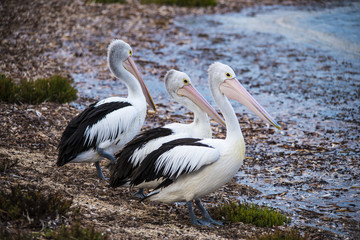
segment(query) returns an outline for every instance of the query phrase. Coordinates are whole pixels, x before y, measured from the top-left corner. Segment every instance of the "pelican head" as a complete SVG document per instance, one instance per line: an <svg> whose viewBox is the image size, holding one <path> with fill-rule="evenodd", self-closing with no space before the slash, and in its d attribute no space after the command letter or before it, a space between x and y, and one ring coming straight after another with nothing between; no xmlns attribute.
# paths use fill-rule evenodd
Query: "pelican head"
<svg viewBox="0 0 360 240"><path fill-rule="evenodd" d="M210 76L213 78L209 81L211 90L212 89L218 88L222 94L229 98L237 101L241 103L263 120L271 125L275 126L276 128L281 129L281 127L271 116L250 94L240 83L237 79L235 73L232 68L227 65L217 62L216 62L210 66L208 71Z"/></svg>
<svg viewBox="0 0 360 240"><path fill-rule="evenodd" d="M139 82L146 100L150 107L157 111L154 103L142 78L140 73L137 68L135 63L132 58L133 51L130 45L122 40L116 40L112 41L108 48L108 55L107 59L109 67L111 71L115 76L119 77L122 74L118 73L124 69L131 73Z"/></svg>
<svg viewBox="0 0 360 240"><path fill-rule="evenodd" d="M128 57L132 55L132 49L130 45L124 41L122 40L116 39L118 40L113 40L110 44L108 48L108 62L113 62L116 60L118 60L122 62L128 59Z"/></svg>
<svg viewBox="0 0 360 240"><path fill-rule="evenodd" d="M171 69L173 70L168 71L164 78L166 88L169 94L177 101L185 105L193 111L192 107L194 104L197 106L203 111L205 112L218 123L225 127L225 123L223 120L211 106L203 97L193 86L190 77L186 73L175 70Z"/></svg>

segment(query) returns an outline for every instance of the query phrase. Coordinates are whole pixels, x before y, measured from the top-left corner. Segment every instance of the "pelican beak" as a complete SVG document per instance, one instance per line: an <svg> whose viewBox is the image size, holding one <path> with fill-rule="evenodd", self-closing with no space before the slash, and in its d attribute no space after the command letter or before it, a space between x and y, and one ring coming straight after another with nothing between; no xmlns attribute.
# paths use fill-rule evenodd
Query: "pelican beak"
<svg viewBox="0 0 360 240"><path fill-rule="evenodd" d="M156 111L156 107L153 101L145 84L136 66L136 65L131 56L129 56L123 63L124 68L136 77L140 84L144 95L149 106L155 111Z"/></svg>
<svg viewBox="0 0 360 240"><path fill-rule="evenodd" d="M200 108L205 111L208 115L225 128L227 126L223 120L213 108L193 86L189 84L184 86L177 91L177 95L184 96L188 98L193 102Z"/></svg>
<svg viewBox="0 0 360 240"><path fill-rule="evenodd" d="M224 81L224 82L220 84L220 88L221 92L227 96L229 98L237 101L241 103L263 120L268 123L274 126L280 130L281 130L281 127L271 116L250 94L240 83L236 78L231 78L233 79L228 79Z"/></svg>

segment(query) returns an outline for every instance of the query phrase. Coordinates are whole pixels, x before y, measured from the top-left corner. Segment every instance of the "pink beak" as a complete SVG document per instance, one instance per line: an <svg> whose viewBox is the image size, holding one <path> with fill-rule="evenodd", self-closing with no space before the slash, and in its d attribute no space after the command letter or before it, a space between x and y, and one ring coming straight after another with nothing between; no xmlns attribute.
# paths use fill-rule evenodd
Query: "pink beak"
<svg viewBox="0 0 360 240"><path fill-rule="evenodd" d="M193 86L189 84L184 86L177 91L178 95L186 96L187 97L204 111L213 119L224 127L226 127L226 125L224 121L205 99L203 97Z"/></svg>
<svg viewBox="0 0 360 240"><path fill-rule="evenodd" d="M145 84L142 78L140 73L137 68L136 65L131 56L130 56L123 62L124 64L124 68L128 71L134 75L139 82L141 86L143 93L147 102L151 108L155 111L156 111L156 107L153 101Z"/></svg>
<svg viewBox="0 0 360 240"><path fill-rule="evenodd" d="M220 86L220 91L224 94L229 98L237 101L241 103L263 120L281 130L281 127L272 117L250 94L240 83L236 78L231 78L233 79L228 79L223 82Z"/></svg>

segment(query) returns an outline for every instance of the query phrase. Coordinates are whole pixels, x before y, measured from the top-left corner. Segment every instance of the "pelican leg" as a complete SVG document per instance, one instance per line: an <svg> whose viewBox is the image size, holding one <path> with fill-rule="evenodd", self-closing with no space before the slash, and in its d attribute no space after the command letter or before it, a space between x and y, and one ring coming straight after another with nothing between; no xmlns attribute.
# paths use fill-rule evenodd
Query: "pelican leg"
<svg viewBox="0 0 360 240"><path fill-rule="evenodd" d="M143 188L139 188L138 190L133 196L138 198L143 199L147 196L144 192L144 189Z"/></svg>
<svg viewBox="0 0 360 240"><path fill-rule="evenodd" d="M111 154L108 153L104 151L105 150L101 148L97 148L97 151L99 154L100 155L103 157L108 159L112 162L116 164L117 162L116 158Z"/></svg>
<svg viewBox="0 0 360 240"><path fill-rule="evenodd" d="M97 170L98 175L100 179L108 180L110 179L105 178L102 171L100 164L100 163L98 160L96 163L95 161L95 165Z"/></svg>
<svg viewBox="0 0 360 240"><path fill-rule="evenodd" d="M192 201L188 201L187 203L186 201L186 204L188 208L189 213L191 221L192 224L195 225L199 226L204 225L211 226L211 223L207 221L199 220L201 219L196 219L194 211L192 205Z"/></svg>
<svg viewBox="0 0 360 240"><path fill-rule="evenodd" d="M197 198L196 200L195 198L195 203L198 208L201 212L204 218L204 221L209 222L209 223L222 226L224 224L220 221L217 221L211 218L211 217L207 211L204 207L199 198Z"/></svg>

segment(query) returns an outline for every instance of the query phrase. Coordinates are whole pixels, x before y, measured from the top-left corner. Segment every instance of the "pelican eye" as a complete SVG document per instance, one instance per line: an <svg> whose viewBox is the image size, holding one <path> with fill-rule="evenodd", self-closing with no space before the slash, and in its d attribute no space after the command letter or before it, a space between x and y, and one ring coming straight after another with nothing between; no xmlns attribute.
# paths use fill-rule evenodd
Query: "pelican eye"
<svg viewBox="0 0 360 240"><path fill-rule="evenodd" d="M188 83L189 85L189 79L188 81L185 77L185 79L183 79L183 83L187 85Z"/></svg>
<svg viewBox="0 0 360 240"><path fill-rule="evenodd" d="M129 51L129 55L131 56L132 55L132 51L130 49Z"/></svg>
<svg viewBox="0 0 360 240"><path fill-rule="evenodd" d="M231 74L227 72L225 75L227 76L225 77L231 78L233 76Z"/></svg>

